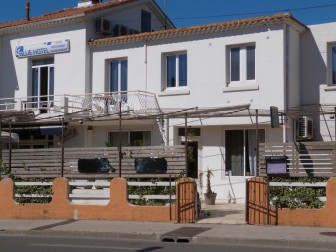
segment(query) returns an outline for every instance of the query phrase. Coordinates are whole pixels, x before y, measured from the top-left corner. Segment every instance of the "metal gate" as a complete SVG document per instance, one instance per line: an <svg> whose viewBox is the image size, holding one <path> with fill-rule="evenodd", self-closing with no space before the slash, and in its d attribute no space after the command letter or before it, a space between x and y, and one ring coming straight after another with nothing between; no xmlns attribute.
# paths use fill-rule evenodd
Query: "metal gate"
<svg viewBox="0 0 336 252"><path fill-rule="evenodd" d="M177 186L177 219L178 223L195 223L198 218L197 208L198 202L196 184L194 180L189 178L184 178L179 181L179 182Z"/></svg>
<svg viewBox="0 0 336 252"><path fill-rule="evenodd" d="M277 209L270 206L269 201L269 185L267 181L263 178L253 178L246 181L246 223L253 225L277 225Z"/></svg>

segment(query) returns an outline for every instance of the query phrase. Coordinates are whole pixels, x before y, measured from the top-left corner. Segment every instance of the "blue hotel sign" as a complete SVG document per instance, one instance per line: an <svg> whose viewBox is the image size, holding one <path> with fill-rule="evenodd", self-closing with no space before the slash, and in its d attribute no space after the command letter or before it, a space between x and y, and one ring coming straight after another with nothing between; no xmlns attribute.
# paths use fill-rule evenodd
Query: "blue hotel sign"
<svg viewBox="0 0 336 252"><path fill-rule="evenodd" d="M16 47L16 57L21 58L29 57L46 55L51 54L63 53L71 51L70 50L70 40L61 40L57 41L54 41L28 45L23 45Z"/></svg>

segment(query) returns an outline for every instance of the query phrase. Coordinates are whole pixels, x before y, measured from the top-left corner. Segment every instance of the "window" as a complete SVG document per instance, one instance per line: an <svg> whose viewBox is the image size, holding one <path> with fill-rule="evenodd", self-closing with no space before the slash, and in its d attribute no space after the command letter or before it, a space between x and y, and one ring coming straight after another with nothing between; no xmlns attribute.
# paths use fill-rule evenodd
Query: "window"
<svg viewBox="0 0 336 252"><path fill-rule="evenodd" d="M170 54L165 56L166 69L165 74L166 72L165 80L166 78L166 89L170 88L185 87L187 86L187 55L186 53L183 53L179 54Z"/></svg>
<svg viewBox="0 0 336 252"><path fill-rule="evenodd" d="M333 46L332 49L332 84L336 84L336 46Z"/></svg>
<svg viewBox="0 0 336 252"><path fill-rule="evenodd" d="M111 61L110 66L110 85L109 89L110 92L127 91L128 81L128 64L127 60L123 59L124 60L115 60Z"/></svg>
<svg viewBox="0 0 336 252"><path fill-rule="evenodd" d="M256 176L257 167L256 166L256 130L226 130L225 133L225 161L226 173L231 176ZM261 129L258 132L258 137L259 143L265 142L265 131Z"/></svg>
<svg viewBox="0 0 336 252"><path fill-rule="evenodd" d="M49 108L53 106L54 96L54 58L49 58L47 59L40 59L32 61L32 102L31 106L35 108ZM46 112L45 110L41 110L41 112Z"/></svg>
<svg viewBox="0 0 336 252"><path fill-rule="evenodd" d="M199 128L189 128L191 127L187 128L187 132L188 136L193 137L197 137L201 136L201 129ZM183 136L184 138L185 134L185 128L179 128L178 131L178 136Z"/></svg>
<svg viewBox="0 0 336 252"><path fill-rule="evenodd" d="M141 32L150 32L152 30L151 27L151 13L147 11L143 10L141 10Z"/></svg>
<svg viewBox="0 0 336 252"><path fill-rule="evenodd" d="M229 81L230 83L239 82L245 82L255 80L255 45L246 45L248 46L231 47L229 50L229 77L230 75Z"/></svg>
<svg viewBox="0 0 336 252"><path fill-rule="evenodd" d="M122 146L150 146L151 144L151 132L149 131L123 131L121 135L121 142ZM108 135L108 146L115 147L119 146L119 132L109 132Z"/></svg>

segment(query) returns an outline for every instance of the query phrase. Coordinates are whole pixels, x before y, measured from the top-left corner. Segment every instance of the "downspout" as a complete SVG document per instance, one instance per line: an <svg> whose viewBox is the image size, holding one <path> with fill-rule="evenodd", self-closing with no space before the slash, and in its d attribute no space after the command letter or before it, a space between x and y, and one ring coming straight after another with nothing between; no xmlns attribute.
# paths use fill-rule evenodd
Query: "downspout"
<svg viewBox="0 0 336 252"><path fill-rule="evenodd" d="M284 111L285 113L283 131L283 142L287 142L288 141L287 136L287 130L288 116L287 118L288 112L288 96L289 74L289 47L289 34L288 25L286 24L284 24Z"/></svg>
<svg viewBox="0 0 336 252"><path fill-rule="evenodd" d="M148 55L147 46L147 42L145 39L144 49L144 53L145 53L144 57L145 69L145 90L147 93L147 86L148 82L147 84L148 78L148 68L147 61Z"/></svg>

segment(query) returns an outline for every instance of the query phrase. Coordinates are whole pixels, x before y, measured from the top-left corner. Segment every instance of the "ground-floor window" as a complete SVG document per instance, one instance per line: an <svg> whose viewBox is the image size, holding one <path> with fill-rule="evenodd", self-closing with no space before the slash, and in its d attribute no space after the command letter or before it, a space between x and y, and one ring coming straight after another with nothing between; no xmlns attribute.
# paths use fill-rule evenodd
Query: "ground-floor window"
<svg viewBox="0 0 336 252"><path fill-rule="evenodd" d="M121 142L122 146L150 146L151 144L151 132L149 131L123 131L121 134ZM115 147L119 146L119 132L109 132L108 135L108 140L107 145L111 147Z"/></svg>
<svg viewBox="0 0 336 252"><path fill-rule="evenodd" d="M22 133L18 135L20 135L20 141L18 145L18 148L23 149L36 149L49 148L53 148L54 146L54 136L52 135L30 135Z"/></svg>
<svg viewBox="0 0 336 252"><path fill-rule="evenodd" d="M256 162L257 157L256 154L256 130L226 130L225 133L225 160L226 174L234 176L255 176L257 171ZM258 139L259 143L265 142L265 130L262 129L258 131Z"/></svg>

